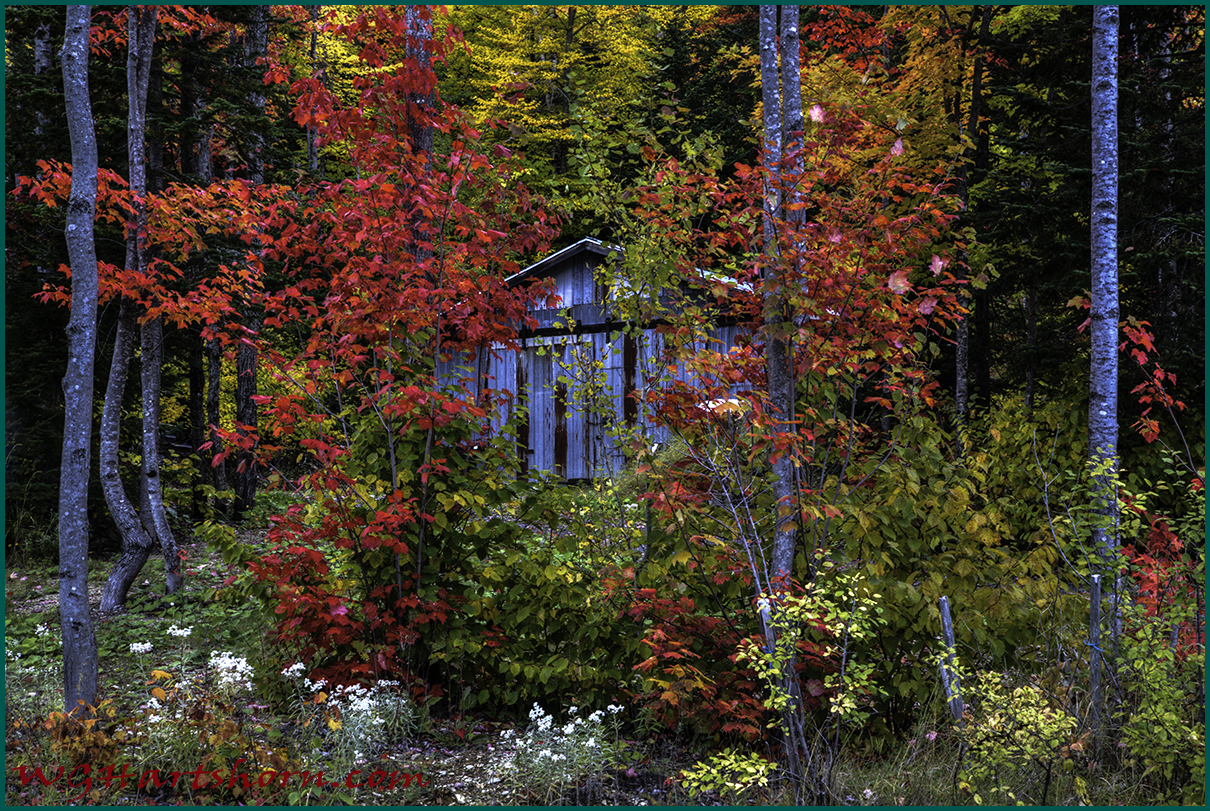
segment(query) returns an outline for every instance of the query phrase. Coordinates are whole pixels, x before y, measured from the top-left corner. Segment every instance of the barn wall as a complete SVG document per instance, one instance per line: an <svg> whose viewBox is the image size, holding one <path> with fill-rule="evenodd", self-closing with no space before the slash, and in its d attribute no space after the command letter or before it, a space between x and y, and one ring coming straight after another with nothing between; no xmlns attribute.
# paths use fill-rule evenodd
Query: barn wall
<svg viewBox="0 0 1210 811"><path fill-rule="evenodd" d="M561 301L561 307L533 311L538 326L519 339L516 353L499 346L488 347L463 360L442 365L441 374L450 385L464 383L480 404L489 410L494 433L516 418L518 460L522 470L548 471L572 481L617 475L625 463L625 449L615 436L618 429L639 427L651 442L668 441L667 431L654 425L646 411L646 391L664 377L658 363L663 351L663 339L653 328L628 337L620 324L608 322L608 296L596 279L596 269L605 259L591 250L574 251L545 271ZM722 349L734 345L740 327L729 325L709 329L709 335L722 341L711 348ZM675 378L688 383L686 370L677 368Z"/></svg>

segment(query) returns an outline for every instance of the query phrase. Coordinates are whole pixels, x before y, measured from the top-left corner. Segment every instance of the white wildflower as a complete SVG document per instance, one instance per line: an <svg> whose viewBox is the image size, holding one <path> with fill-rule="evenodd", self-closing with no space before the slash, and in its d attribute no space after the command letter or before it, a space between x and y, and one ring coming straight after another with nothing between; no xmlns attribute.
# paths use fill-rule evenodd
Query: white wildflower
<svg viewBox="0 0 1210 811"><path fill-rule="evenodd" d="M220 689L226 689L231 690L243 687L250 687L250 680L253 674L252 668L243 657L236 657L231 653L215 651L210 654L209 665L216 670L216 682Z"/></svg>
<svg viewBox="0 0 1210 811"><path fill-rule="evenodd" d="M153 644L148 642L144 643L136 643L138 642L130 644L130 652L137 654L143 654L151 652L153 648Z"/></svg>

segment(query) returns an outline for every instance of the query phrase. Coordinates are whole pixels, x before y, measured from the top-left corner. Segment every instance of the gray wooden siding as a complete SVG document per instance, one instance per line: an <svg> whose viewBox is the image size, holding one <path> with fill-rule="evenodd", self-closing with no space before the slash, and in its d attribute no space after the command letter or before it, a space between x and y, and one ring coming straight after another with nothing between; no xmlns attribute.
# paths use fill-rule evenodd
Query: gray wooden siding
<svg viewBox="0 0 1210 811"><path fill-rule="evenodd" d="M597 281L596 272L607 250L594 240L583 241L517 275L553 279L562 306L532 311L538 327L523 331L516 353L499 346L482 348L471 357L442 365L438 375L449 385L463 384L491 414L492 431L498 431L510 420L517 418L518 459L523 470L549 471L565 479L580 480L616 475L623 468L626 450L615 438L615 429L639 427L650 443L667 441L667 431L655 425L647 412L646 391L666 376L660 362L664 340L653 328L632 337L625 334L624 325L609 321L607 293ZM709 335L722 342L710 348L724 350L733 345L741 327L730 325L709 328ZM688 383L688 372L679 366L675 378Z"/></svg>

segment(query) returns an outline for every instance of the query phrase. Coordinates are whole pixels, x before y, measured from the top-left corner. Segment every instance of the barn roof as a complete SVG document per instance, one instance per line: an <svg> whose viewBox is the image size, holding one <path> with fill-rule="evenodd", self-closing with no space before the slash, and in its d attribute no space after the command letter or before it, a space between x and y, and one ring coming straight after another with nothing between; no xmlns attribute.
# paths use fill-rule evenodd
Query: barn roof
<svg viewBox="0 0 1210 811"><path fill-rule="evenodd" d="M540 278L562 262L584 252L590 252L599 256L606 257L612 252L621 252L621 246L611 245L590 237L586 237L534 263L506 279L506 283L511 286L530 278Z"/></svg>
<svg viewBox="0 0 1210 811"><path fill-rule="evenodd" d="M590 237L586 237L549 255L505 279L506 283L511 286L530 278L541 278L561 263L582 253L587 252L603 257L608 257L610 253L622 253L625 249L620 245L605 243ZM699 271L705 281L721 282L730 287L746 292L753 292L754 286L749 282L742 282L717 271Z"/></svg>

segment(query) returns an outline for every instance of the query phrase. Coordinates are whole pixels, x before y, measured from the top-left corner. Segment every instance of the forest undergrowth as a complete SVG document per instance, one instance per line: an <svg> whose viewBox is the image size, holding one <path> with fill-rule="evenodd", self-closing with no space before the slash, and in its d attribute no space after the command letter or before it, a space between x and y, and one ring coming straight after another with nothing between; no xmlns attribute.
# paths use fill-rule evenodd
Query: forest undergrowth
<svg viewBox="0 0 1210 811"><path fill-rule="evenodd" d="M26 557L6 571L6 804L441 804L776 804L791 801L792 791L780 769L776 735L751 735L744 727L705 723L727 696L726 685L685 647L684 658L639 667L613 685L615 700L583 702L565 686L561 696L520 686L524 700L497 707L469 700L470 685L421 694L389 679L350 688L314 679L274 641L271 616L237 587L248 575L198 539L187 545L187 592L162 598L150 567L134 586L126 613L97 618L102 696L94 721L62 716L54 565ZM1200 672L1200 657L1153 630L1139 613L1119 661L1121 716L1113 719L1108 746L1087 729L1087 660L1061 640L1086 633L1075 616L1054 632L1053 665L1042 667L1021 655L1018 667L996 669L993 657L973 652L963 674L967 703L962 723L952 721L939 687L913 707L907 726L881 736L873 685L854 698L869 721L832 726L838 740L826 777L835 805L1138 804L1194 800L1204 791L1192 677ZM624 493L559 488L545 498L562 520L522 522L536 550L549 544L557 567L583 567L591 551L553 543L561 527L576 538L597 537L608 549L636 536L641 510L620 506ZM252 551L264 552L265 507L241 527L236 540ZM819 694L838 703L840 693L820 684ZM96 561L99 586L110 562ZM754 710L735 702L738 720Z"/></svg>

